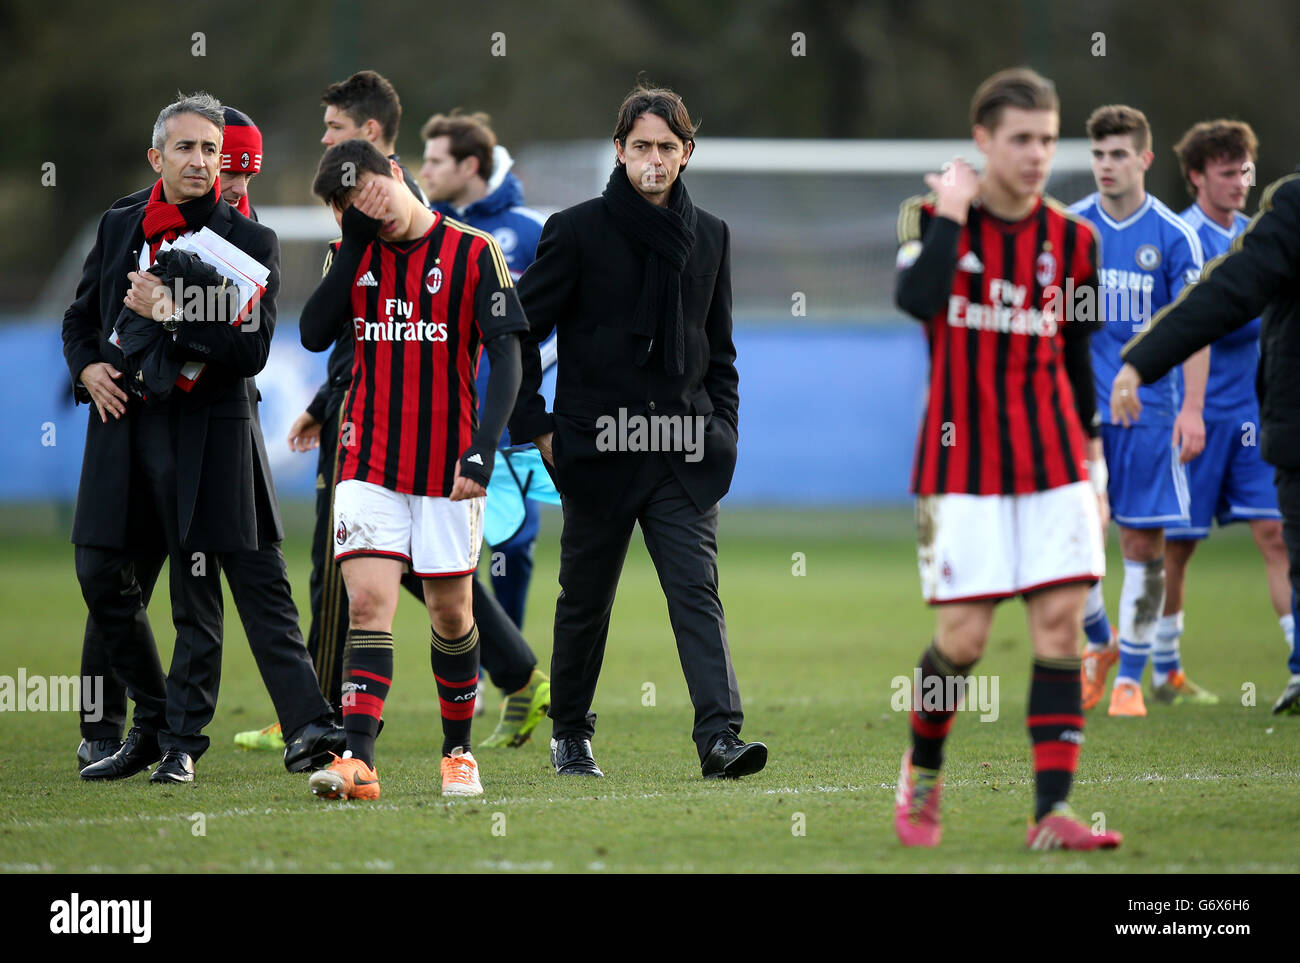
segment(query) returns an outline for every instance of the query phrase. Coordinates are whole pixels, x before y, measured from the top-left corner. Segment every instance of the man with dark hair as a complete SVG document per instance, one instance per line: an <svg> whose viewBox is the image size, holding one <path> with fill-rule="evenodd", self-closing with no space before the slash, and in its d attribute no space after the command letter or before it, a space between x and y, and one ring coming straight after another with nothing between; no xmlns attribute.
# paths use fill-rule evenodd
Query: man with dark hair
<svg viewBox="0 0 1300 963"><path fill-rule="evenodd" d="M327 131L320 142L328 147L345 140L359 138L374 143L385 156L393 155L399 130L402 111L400 99L391 83L375 71L363 69L343 81L329 85L322 93L321 100L326 107L324 119Z"/></svg>
<svg viewBox="0 0 1300 963"><path fill-rule="evenodd" d="M317 449L316 508L309 581L310 619L307 644L325 699L338 710L342 677L341 649L347 633L347 600L343 579L331 555L331 523L339 426L338 413L353 376L353 342L346 334L341 336L327 359L327 377L304 412L291 425L288 437L289 450L304 453ZM395 148L401 117L401 102L391 83L374 71L365 70L323 90L325 132L320 141L328 148L353 138L371 143L384 155L400 164ZM281 727L277 722L262 729L236 733L235 742L248 749L280 750L283 746ZM426 201L415 179L402 167L403 177L411 191ZM323 273L327 272L336 244L327 249ZM422 598L418 585L408 584L408 590Z"/></svg>
<svg viewBox="0 0 1300 963"><path fill-rule="evenodd" d="M321 98L325 108L324 116L325 132L320 142L328 148L349 139L364 140L374 145L383 155L400 164L396 148L402 110L398 94L389 81L374 71L363 70L345 80L328 86L322 93ZM416 181L402 165L402 175L409 188L427 206L428 200Z"/></svg>
<svg viewBox="0 0 1300 963"><path fill-rule="evenodd" d="M327 378L305 411L291 424L288 439L290 449L299 453L318 449L316 520L313 539L310 585L311 618L307 643L326 699L337 708L340 704L342 677L342 648L346 640L348 603L341 573L332 556L332 514L340 427L339 414L353 375L353 339L343 331L327 359ZM325 132L320 142L328 148L353 139L373 144L381 154L398 164L408 188L427 203L418 184L401 164L395 150L401 115L400 99L389 81L368 69L327 87L323 93ZM239 733L236 740L251 747L276 748L279 731L273 726L258 732ZM327 273L337 244L327 251L323 273ZM408 583L408 590L422 598L420 586ZM387 167L375 172L387 175Z"/></svg>
<svg viewBox="0 0 1300 963"><path fill-rule="evenodd" d="M1260 456L1256 437L1259 415L1255 386L1259 356L1259 319L1214 342L1204 407L1205 450L1188 465L1191 525L1166 529L1166 599L1156 638L1156 652L1177 648L1184 629L1183 600L1187 565L1200 540L1208 538L1211 526L1246 521L1265 562L1269 594L1289 651L1295 647L1286 551L1276 491L1269 467ZM1196 123L1173 148L1195 203L1179 214L1197 233L1207 261L1225 252L1250 220L1241 212L1251 187L1259 142L1250 126L1240 121L1218 120ZM1153 694L1162 701L1178 701L1179 693L1168 685Z"/></svg>
<svg viewBox="0 0 1300 963"><path fill-rule="evenodd" d="M218 553L216 560L225 573L255 660L280 721L274 727L291 733L287 748L282 737L277 748L283 750L285 767L295 773L327 761L330 752L342 751L343 731L329 719L330 711L317 691L319 687L303 642L279 542L275 540L250 551ZM83 711L82 726L83 739L77 753L79 771L121 749L126 703L126 689L111 669L103 637L92 617L88 617L83 644L82 676L103 676L103 705L94 722ZM223 200L244 215L257 220L248 199L248 184L262 167L261 133L244 112L224 105L224 125L218 186ZM254 378L246 381L252 418L253 461L265 485L265 509L276 532L281 525L257 409L260 398ZM165 542L134 552L133 564L146 608L166 553ZM114 209L147 201L152 189L146 188L113 204Z"/></svg>
<svg viewBox="0 0 1300 963"><path fill-rule="evenodd" d="M1114 378L1110 401L1113 419L1122 424L1134 423L1145 412L1138 388L1157 381L1176 363L1259 319L1259 357L1255 382L1259 405L1259 446L1262 459L1275 467L1274 479L1288 556L1293 622L1300 585L1300 427L1300 380L1296 379L1294 358L1300 357L1300 309L1296 290L1300 276L1300 174L1291 174L1266 188L1257 215L1237 234L1228 251L1208 263L1199 284L1185 289L1178 299L1155 316L1149 328L1130 341L1122 350L1123 365ZM1300 652L1292 639L1288 684L1272 709L1275 714L1300 714Z"/></svg>
<svg viewBox="0 0 1300 963"><path fill-rule="evenodd" d="M134 724L121 750L81 770L87 780L126 778L161 760L150 782L189 782L209 740L201 733L214 712L220 673L222 622L220 559L232 553L251 553L282 539L269 478L256 460L251 380L265 363L274 326L279 279L276 235L239 214L220 198L217 183L225 115L218 100L198 93L165 107L155 122L149 160L159 178L149 195L109 210L103 218L74 301L63 322L64 352L81 400L93 402L73 533L78 578L92 619L103 636L110 665L135 700ZM187 296L180 305L151 268L163 244L206 227L270 269L266 289L252 314L242 320L230 317L226 299ZM129 362L113 336L118 320L158 321L167 359L185 364L184 377L162 395L133 386L129 395L121 385ZM145 606L152 578L134 564L143 552L154 551L159 532L168 552L173 620L177 630L171 672L164 681Z"/></svg>
<svg viewBox="0 0 1300 963"><path fill-rule="evenodd" d="M343 330L329 356L327 380L289 430L289 449L302 453L318 448L317 500L310 583L311 615L308 645L326 700L341 710L342 652L349 626L347 589L332 551L333 500L338 479L340 427L339 415L352 382L354 363L354 340L350 331ZM527 742L548 701L548 687L533 678L537 659L519 629L477 578L472 580L474 615L480 634L482 667L503 690L514 693L521 684L529 703L521 707L518 699L506 707L513 721L508 734L494 733L484 745L520 746ZM427 205L422 189L394 154L396 128L390 141L382 139L388 124L365 112L372 111L386 120L400 117L400 103L390 83L372 72L364 72L327 89L326 133L321 142L331 146L350 139L371 143L399 166L408 189ZM279 724L236 734L236 742L249 748L278 749L282 747ZM408 572L401 581L408 593L424 602L420 580ZM335 241L327 251L323 273L327 273L339 244ZM350 99L357 90L370 91L364 99ZM352 163L370 163L363 151ZM482 699L475 701L475 715L483 713ZM487 382L480 378L479 394L482 398ZM342 205L348 196L346 191L336 200ZM342 169L336 178L341 185Z"/></svg>
<svg viewBox="0 0 1300 963"><path fill-rule="evenodd" d="M1059 112L1054 84L1029 69L996 73L979 87L971 104L972 135L986 162L982 176L961 158L924 178L933 193L905 201L900 210L896 303L925 325L932 362L927 408L920 427L912 485L917 498L918 560L924 598L936 608L936 633L920 660L910 714L911 746L902 757L893 823L902 845L932 847L941 841L940 800L944 746L975 664L985 650L997 602L1020 595L1026 602L1033 656L1026 724L1032 746L1036 796L1026 841L1031 850L1113 848L1122 842L1119 832L1094 833L1068 806L1084 726L1077 641L1086 591L1105 571L1100 527L1107 501L1096 431L1088 339L1093 325L1076 311L1096 292L1098 243L1094 229L1042 194L1059 136Z"/></svg>
<svg viewBox="0 0 1300 963"><path fill-rule="evenodd" d="M522 186L511 170L513 158L497 141L486 113L461 114L454 110L450 115L434 114L420 130L425 143L420 179L436 211L494 235L516 282L533 261L544 218L537 212L524 206ZM493 679L505 696L496 730L480 744L481 748L516 745L525 740L549 707L550 685L548 677L536 667L536 661L518 658L504 666L490 665ZM494 544L490 573L496 598L515 625L522 627L541 513L536 501L525 497L522 525L508 540ZM484 397L491 367L485 358L480 364L476 386L480 398ZM543 370L551 366L555 358L553 337L542 345Z"/></svg>
<svg viewBox="0 0 1300 963"><path fill-rule="evenodd" d="M300 330L303 346L316 352L330 348L344 330L356 341L353 386L341 418L354 437L342 441L334 508L335 553L348 589L349 623L342 706L349 751L311 779L312 791L327 798L378 799L380 789L373 763L375 739L393 674L392 624L405 568L421 578L432 627L431 658L443 723L442 794L481 795L483 790L469 737L479 671L479 640L472 612L472 575L477 566L485 489L493 468L496 446L520 383L518 333L527 326L501 252L491 236L432 213L403 184L400 167L363 140L352 139L332 147L321 160L312 191L331 206L343 238L322 282L304 307ZM494 360L481 423L473 404L473 384L480 343Z"/></svg>
<svg viewBox="0 0 1300 963"><path fill-rule="evenodd" d="M1149 423L1128 428L1108 421L1109 406L1102 403L1100 432L1109 473L1108 493L1113 516L1118 525L1124 564L1117 631L1110 627L1100 582L1092 587L1084 610L1083 707L1088 711L1103 700L1109 667L1118 665L1107 714L1117 717L1143 717L1148 713L1140 686L1148 659L1153 656L1152 692L1159 701L1212 703L1218 700L1186 677L1175 640L1159 637L1159 619L1165 603L1164 529L1188 526L1187 462L1198 456L1205 446L1203 411L1210 356L1204 351L1159 384L1143 390L1150 409ZM1071 211L1092 221L1101 238L1100 290L1102 323L1091 342L1095 392L1104 400L1124 342L1200 274L1203 258L1198 236L1170 209L1144 189L1145 174L1153 161L1150 126L1143 112L1127 105L1105 105L1093 111L1086 124L1097 191L1072 205Z"/></svg>
<svg viewBox="0 0 1300 963"><path fill-rule="evenodd" d="M617 160L603 195L551 216L542 232L537 259L521 280L520 295L531 324L523 355L523 382L510 427L514 442L534 441L552 467L564 514L552 665L552 761L558 774L602 776L590 749L596 715L590 712L605 648L615 593L633 528L639 524L668 602L671 623L695 713L693 734L704 777L737 777L761 771L767 761L767 747L738 739L744 718L717 588L717 503L729 488L736 461L738 386L732 330L728 226L693 205L680 175L692 156L696 126L677 93L639 86L622 102L613 139ZM557 383L553 415L538 392L541 379L540 342L558 330ZM620 423L641 427L628 436L610 428ZM647 451L645 426L660 444Z"/></svg>

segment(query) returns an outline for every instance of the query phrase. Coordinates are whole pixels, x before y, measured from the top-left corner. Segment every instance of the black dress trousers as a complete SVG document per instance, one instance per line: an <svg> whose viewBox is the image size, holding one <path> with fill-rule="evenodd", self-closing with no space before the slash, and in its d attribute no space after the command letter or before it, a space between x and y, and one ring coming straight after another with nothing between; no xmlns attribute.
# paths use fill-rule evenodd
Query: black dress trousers
<svg viewBox="0 0 1300 963"><path fill-rule="evenodd" d="M717 504L702 512L697 509L662 454L648 457L612 516L564 497L559 576L561 591L557 601L551 671L554 737L592 738L596 716L590 711L604 655L614 599L634 524L639 524L668 605L669 616L695 715L692 737L702 761L717 736L724 730L741 733L743 713L728 643L724 614L718 593L717 550Z"/></svg>

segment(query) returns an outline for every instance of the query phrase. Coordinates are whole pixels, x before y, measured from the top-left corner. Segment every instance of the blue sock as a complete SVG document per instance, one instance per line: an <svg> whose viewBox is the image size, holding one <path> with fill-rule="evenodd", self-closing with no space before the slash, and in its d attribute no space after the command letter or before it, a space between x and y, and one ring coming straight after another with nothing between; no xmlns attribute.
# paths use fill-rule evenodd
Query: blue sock
<svg viewBox="0 0 1300 963"><path fill-rule="evenodd" d="M1090 647L1094 649L1108 646L1112 638L1112 629L1106 611L1101 581L1099 579L1089 590L1085 606L1083 628Z"/></svg>
<svg viewBox="0 0 1300 963"><path fill-rule="evenodd" d="M1152 647L1148 645L1141 645L1129 642L1121 635L1119 642L1120 655L1115 685L1119 685L1123 681L1137 684L1141 681Z"/></svg>
<svg viewBox="0 0 1300 963"><path fill-rule="evenodd" d="M1184 626L1184 617L1181 611L1172 615L1162 616L1158 623L1153 653L1153 685L1158 686L1164 683L1169 675L1181 668L1179 648L1179 642Z"/></svg>

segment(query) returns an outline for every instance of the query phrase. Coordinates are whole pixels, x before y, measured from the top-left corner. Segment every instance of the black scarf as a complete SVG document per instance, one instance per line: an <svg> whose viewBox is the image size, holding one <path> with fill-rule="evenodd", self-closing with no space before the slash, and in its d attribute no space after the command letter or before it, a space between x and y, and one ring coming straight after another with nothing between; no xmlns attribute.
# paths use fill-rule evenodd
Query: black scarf
<svg viewBox="0 0 1300 963"><path fill-rule="evenodd" d="M633 186L623 165L616 164L602 196L618 227L631 239L648 250L644 280L633 318L633 332L645 340L636 358L637 366L644 366L649 359L660 318L663 322L665 371L670 375L683 375L685 358L685 327L681 299L681 276L694 245L697 215L684 184L679 178L672 187L667 207L659 207L644 199Z"/></svg>

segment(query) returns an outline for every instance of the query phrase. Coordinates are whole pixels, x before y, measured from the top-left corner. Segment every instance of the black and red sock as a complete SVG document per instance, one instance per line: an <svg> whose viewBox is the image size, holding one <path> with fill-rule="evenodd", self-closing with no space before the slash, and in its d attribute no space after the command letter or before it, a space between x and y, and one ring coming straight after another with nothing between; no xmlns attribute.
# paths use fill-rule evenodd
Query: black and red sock
<svg viewBox="0 0 1300 963"><path fill-rule="evenodd" d="M1036 657L1032 669L1027 724L1033 748L1036 791L1035 819L1039 820L1068 798L1083 737L1083 712L1081 702L1080 657L1054 658Z"/></svg>
<svg viewBox="0 0 1300 963"><path fill-rule="evenodd" d="M455 748L470 751L470 733L474 710L479 671L480 651L477 623L465 635L454 639L444 639L435 631L431 632L431 663L437 687L444 734L443 755L448 757Z"/></svg>
<svg viewBox="0 0 1300 963"><path fill-rule="evenodd" d="M947 680L954 678L964 678L971 666L955 666L939 652L933 642L920 659L920 686L913 694L913 706L910 715L913 748L912 765L938 770L943 763L943 744L951 728L957 707L954 699L950 700L946 696L959 690ZM935 693L943 693L942 697L934 698Z"/></svg>
<svg viewBox="0 0 1300 963"><path fill-rule="evenodd" d="M342 702L343 722L347 737L347 746L353 757L361 759L367 766L373 766L374 746L385 701L390 689L393 672L393 641L391 632L349 628L342 686Z"/></svg>

